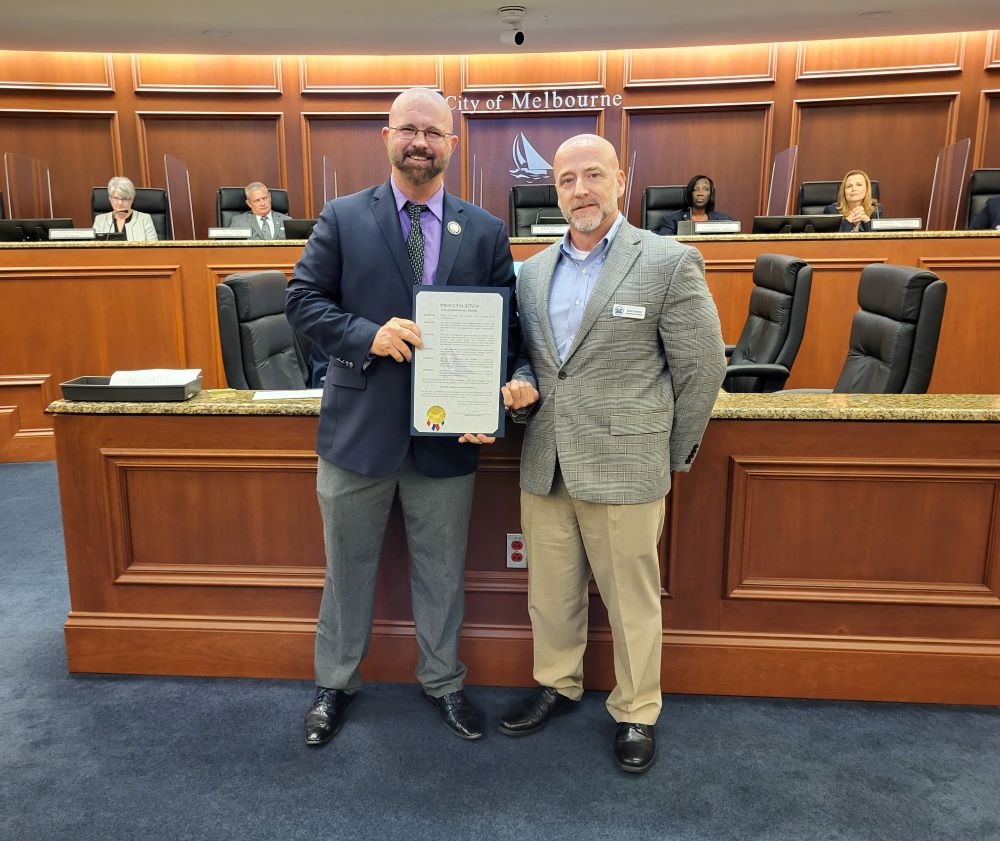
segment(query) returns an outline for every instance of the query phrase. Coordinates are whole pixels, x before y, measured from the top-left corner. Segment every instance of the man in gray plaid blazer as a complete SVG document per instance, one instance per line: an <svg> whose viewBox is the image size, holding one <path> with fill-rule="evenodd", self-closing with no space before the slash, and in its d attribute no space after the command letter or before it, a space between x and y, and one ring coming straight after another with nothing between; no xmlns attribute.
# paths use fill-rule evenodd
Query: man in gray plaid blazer
<svg viewBox="0 0 1000 841"><path fill-rule="evenodd" d="M657 548L672 471L690 470L722 382L726 364L718 314L705 280L703 260L698 250L629 225L617 209L626 182L613 146L599 136L581 135L563 142L553 158L560 207L571 227L565 238L524 263L516 286L525 358L503 393L508 405L524 403L519 393L536 387L541 395L528 420L521 460L521 511L529 564L529 607L534 639L534 676L541 687L505 712L498 727L512 737L536 732L552 717L573 710L583 691L583 657L587 639L588 583L592 572L607 610L612 630L616 684L606 706L618 724L614 744L615 760L624 771L642 774L655 761L655 724L661 707L660 662L662 643L661 586Z"/></svg>

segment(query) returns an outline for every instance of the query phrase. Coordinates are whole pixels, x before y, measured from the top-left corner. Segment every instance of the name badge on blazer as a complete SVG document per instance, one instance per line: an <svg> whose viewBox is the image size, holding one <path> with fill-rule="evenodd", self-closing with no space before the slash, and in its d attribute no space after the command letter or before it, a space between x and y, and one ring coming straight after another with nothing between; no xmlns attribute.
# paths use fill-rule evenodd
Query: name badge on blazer
<svg viewBox="0 0 1000 841"><path fill-rule="evenodd" d="M619 304L613 305L612 314L614 317L618 317L634 319L644 319L646 310L645 307Z"/></svg>

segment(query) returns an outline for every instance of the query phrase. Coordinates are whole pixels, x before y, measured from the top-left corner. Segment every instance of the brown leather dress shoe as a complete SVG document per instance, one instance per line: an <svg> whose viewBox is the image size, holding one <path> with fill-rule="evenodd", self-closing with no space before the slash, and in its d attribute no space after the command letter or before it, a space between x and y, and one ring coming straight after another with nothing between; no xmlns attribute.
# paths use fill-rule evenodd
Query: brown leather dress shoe
<svg viewBox="0 0 1000 841"><path fill-rule="evenodd" d="M482 737L484 729L484 716L482 710L472 703L466 696L463 689L438 698L434 698L425 692L424 697L437 707L442 723L450 730L461 738L467 740L475 740Z"/></svg>
<svg viewBox="0 0 1000 841"><path fill-rule="evenodd" d="M552 718L572 711L578 708L578 703L549 687L540 687L530 695L510 707L502 716L498 724L499 731L510 736L522 736L537 732Z"/></svg>
<svg viewBox="0 0 1000 841"><path fill-rule="evenodd" d="M317 694L305 718L305 741L308 746L320 746L331 740L341 729L344 723L346 709L355 697L337 689L317 687Z"/></svg>
<svg viewBox="0 0 1000 841"><path fill-rule="evenodd" d="M623 771L640 774L648 770L654 763L656 754L655 741L655 730L653 725L623 722L618 724L614 744L614 753L617 764Z"/></svg>

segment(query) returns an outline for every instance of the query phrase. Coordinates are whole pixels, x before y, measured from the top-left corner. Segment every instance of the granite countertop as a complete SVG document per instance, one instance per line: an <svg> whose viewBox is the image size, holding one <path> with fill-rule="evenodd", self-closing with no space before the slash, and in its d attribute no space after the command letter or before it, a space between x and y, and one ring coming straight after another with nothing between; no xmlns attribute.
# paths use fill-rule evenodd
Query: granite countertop
<svg viewBox="0 0 1000 841"><path fill-rule="evenodd" d="M739 420L964 421L1000 422L1000 395L878 395L778 392L769 394L736 394L720 393L712 414L714 420ZM205 390L186 402L154 402L132 403L95 402L59 400L52 403L46 411L57 414L258 415L317 416L320 410L320 399L253 401L253 392L228 389Z"/></svg>
<svg viewBox="0 0 1000 841"><path fill-rule="evenodd" d="M723 234L680 236L675 238L682 242L757 241L779 241L861 239L867 240L878 239L943 239L964 238L1000 238L1000 230L963 230L961 231L903 231L809 234L805 233L785 234ZM562 237L511 237L511 244L551 243L559 241Z"/></svg>
<svg viewBox="0 0 1000 841"><path fill-rule="evenodd" d="M0 249L22 249L109 248L123 248L132 249L139 248L158 249L184 247L189 248L244 247L248 246L270 248L291 245L304 245L306 240L283 239L278 240L218 239L212 240L178 240L132 241L80 240L67 240L36 242L12 242L0 241Z"/></svg>
<svg viewBox="0 0 1000 841"><path fill-rule="evenodd" d="M181 247L185 248L252 247L268 248L305 245L306 240L238 240L219 239L215 240L167 240L147 242L108 241L100 240L74 240L43 242L0 242L0 249L133 248L161 249ZM721 234L677 237L680 242L756 241L778 241L856 239L909 239L1000 238L1000 230L978 231L925 231L812 234ZM511 244L550 244L558 241L561 237L512 237Z"/></svg>

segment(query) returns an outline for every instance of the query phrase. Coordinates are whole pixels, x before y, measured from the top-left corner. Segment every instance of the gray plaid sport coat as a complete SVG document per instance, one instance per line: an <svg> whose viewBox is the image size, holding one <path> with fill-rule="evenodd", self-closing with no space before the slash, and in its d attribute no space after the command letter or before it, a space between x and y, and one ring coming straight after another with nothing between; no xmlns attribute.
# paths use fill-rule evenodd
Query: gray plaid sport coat
<svg viewBox="0 0 1000 841"><path fill-rule="evenodd" d="M568 490L573 499L600 503L631 504L653 501L670 491L670 471L690 470L724 377L726 363L717 309L706 284L703 258L698 250L623 222L612 243L565 361L558 359L548 315L549 289L559 255L559 242L529 259L521 267L516 289L522 334L522 355L514 376L536 383L541 397L528 418L521 460L520 486L524 491L545 496L551 489L557 460Z"/></svg>

